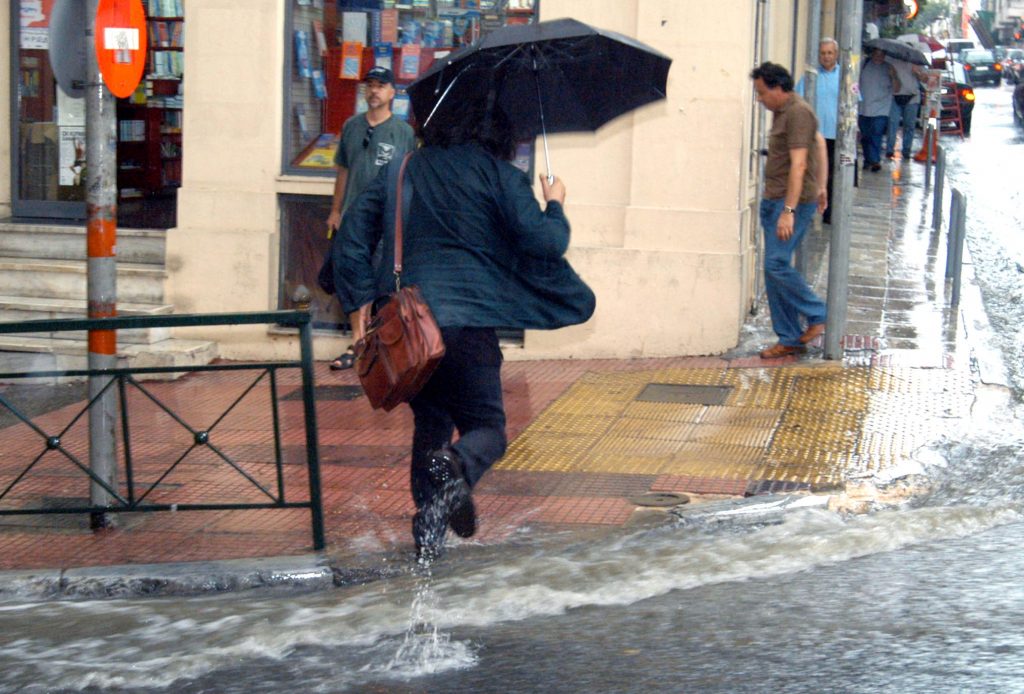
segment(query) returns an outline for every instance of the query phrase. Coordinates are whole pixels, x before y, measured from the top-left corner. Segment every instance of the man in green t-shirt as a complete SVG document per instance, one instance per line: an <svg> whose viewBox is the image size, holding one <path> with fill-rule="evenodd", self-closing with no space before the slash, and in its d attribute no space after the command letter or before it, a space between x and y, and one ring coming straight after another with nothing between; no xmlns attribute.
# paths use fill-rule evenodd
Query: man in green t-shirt
<svg viewBox="0 0 1024 694"><path fill-rule="evenodd" d="M365 76L367 111L353 116L344 123L334 160L337 171L330 214L327 220L329 236L338 228L345 210L373 179L382 167L394 158L400 158L415 147L415 138L411 126L391 113L391 104L395 94L394 79L392 70L378 66L369 70ZM336 370L351 368L354 363L354 352L351 345L346 351L331 363L330 368ZM362 325L352 325L353 342L362 337Z"/></svg>

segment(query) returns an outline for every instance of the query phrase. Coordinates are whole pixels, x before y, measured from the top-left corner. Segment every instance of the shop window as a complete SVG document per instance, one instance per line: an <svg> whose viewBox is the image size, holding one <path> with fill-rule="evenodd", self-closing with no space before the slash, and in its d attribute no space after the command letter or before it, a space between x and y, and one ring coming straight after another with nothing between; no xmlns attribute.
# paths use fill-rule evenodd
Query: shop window
<svg viewBox="0 0 1024 694"><path fill-rule="evenodd" d="M325 221L330 211L330 198L325 196L295 195L280 195L279 200L282 227L287 231L282 237L278 307L283 310L300 309L305 302L296 298L305 295L309 297L309 309L312 314L314 327L336 329L347 328L347 320L336 298L323 292L317 284L317 276L330 242L326 235Z"/></svg>
<svg viewBox="0 0 1024 694"><path fill-rule="evenodd" d="M53 4L42 0L20 0L10 9L15 23L14 70L15 87L12 113L15 126L12 139L15 178L13 195L16 214L36 213L49 207L57 209L60 216L61 203L78 203L64 206L64 212L70 216L80 216L84 209L85 121L84 99L68 97L57 85L49 60L50 37L49 28Z"/></svg>
<svg viewBox="0 0 1024 694"><path fill-rule="evenodd" d="M537 0L355 0L289 0L285 86L285 120L283 172L333 176L333 156L341 126L347 118L366 109L359 78L374 65L383 65L395 70L397 93L392 112L404 119L411 119L404 87L429 68L434 61L488 33L507 24L534 22L538 13Z"/></svg>

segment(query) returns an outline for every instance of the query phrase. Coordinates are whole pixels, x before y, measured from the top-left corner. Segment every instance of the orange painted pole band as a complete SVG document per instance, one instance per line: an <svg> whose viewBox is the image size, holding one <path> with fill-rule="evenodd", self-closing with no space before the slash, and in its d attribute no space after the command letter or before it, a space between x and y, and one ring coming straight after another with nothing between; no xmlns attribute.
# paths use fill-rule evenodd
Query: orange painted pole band
<svg viewBox="0 0 1024 694"><path fill-rule="evenodd" d="M116 219L108 219L93 217L88 220L87 229L87 254L89 258L115 257L116 253Z"/></svg>
<svg viewBox="0 0 1024 694"><path fill-rule="evenodd" d="M116 355L116 331L110 330L90 330L88 333L88 351L91 353L105 355Z"/></svg>

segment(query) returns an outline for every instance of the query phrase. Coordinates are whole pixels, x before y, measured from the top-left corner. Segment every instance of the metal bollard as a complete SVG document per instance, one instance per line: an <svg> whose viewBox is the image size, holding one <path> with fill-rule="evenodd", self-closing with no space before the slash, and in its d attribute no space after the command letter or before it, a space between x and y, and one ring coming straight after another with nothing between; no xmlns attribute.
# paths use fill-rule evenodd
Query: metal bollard
<svg viewBox="0 0 1024 694"><path fill-rule="evenodd" d="M925 142L926 158L925 162L926 166L925 171L925 189L927 190L931 187L933 148L933 126L930 119L925 131Z"/></svg>
<svg viewBox="0 0 1024 694"><path fill-rule="evenodd" d="M950 279L953 275L954 254L953 249L955 241L956 232L956 226L961 202L961 198L958 190L953 188L952 193L947 234L947 247L945 273L945 278Z"/></svg>
<svg viewBox="0 0 1024 694"><path fill-rule="evenodd" d="M960 297L961 287L961 279L963 259L963 248L965 240L966 218L966 207L967 203L966 198L960 191L954 189L954 195L960 198L956 223L956 231L954 247L953 249L954 253L953 284L951 296L951 305L954 307L958 306Z"/></svg>
<svg viewBox="0 0 1024 694"><path fill-rule="evenodd" d="M933 232L938 232L942 224L942 207L944 194L945 160L945 150L941 145L938 149L935 186L934 190L932 224Z"/></svg>

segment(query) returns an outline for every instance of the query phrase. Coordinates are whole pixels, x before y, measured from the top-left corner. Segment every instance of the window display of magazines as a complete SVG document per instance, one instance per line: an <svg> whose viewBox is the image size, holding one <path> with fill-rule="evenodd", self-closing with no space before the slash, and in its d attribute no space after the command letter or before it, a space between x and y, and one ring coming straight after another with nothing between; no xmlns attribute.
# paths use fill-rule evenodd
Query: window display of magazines
<svg viewBox="0 0 1024 694"><path fill-rule="evenodd" d="M146 6L147 10L147 16L152 17L180 17L184 15L183 6L183 0L147 0Z"/></svg>
<svg viewBox="0 0 1024 694"><path fill-rule="evenodd" d="M288 121L286 168L329 171L333 167L324 150L329 141L324 135L337 136L345 120L367 108L360 96L361 77L373 66L384 66L394 71L397 93L392 109L399 118L412 118L404 88L453 50L473 42L492 31L509 24L524 24L536 21L536 0L387 0L291 0L289 35L294 38L288 54L292 62L286 107L292 117Z"/></svg>

